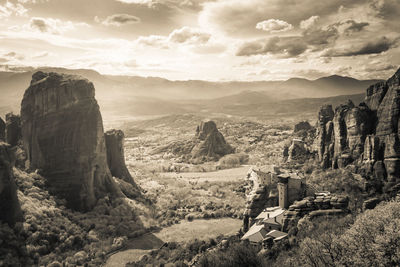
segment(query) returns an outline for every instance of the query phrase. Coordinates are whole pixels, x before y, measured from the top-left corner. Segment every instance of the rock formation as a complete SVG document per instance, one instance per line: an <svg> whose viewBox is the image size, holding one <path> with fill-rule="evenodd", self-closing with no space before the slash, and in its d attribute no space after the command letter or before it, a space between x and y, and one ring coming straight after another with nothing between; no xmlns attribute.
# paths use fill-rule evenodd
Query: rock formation
<svg viewBox="0 0 400 267"><path fill-rule="evenodd" d="M119 130L112 129L105 133L105 138L107 154L107 160L108 166L113 176L121 179L135 186L135 183L127 168L125 163L124 148L124 135L123 131Z"/></svg>
<svg viewBox="0 0 400 267"><path fill-rule="evenodd" d="M102 119L95 96L95 90L93 84L84 78L77 76L53 73L45 73L40 71L33 74L31 84L25 92L21 106L21 119L23 143L31 169L39 169L48 182L52 192L66 199L69 207L79 210L87 210L92 208L98 199L106 195L118 196L123 195L115 183L108 168Z"/></svg>
<svg viewBox="0 0 400 267"><path fill-rule="evenodd" d="M287 153L287 161L290 162L296 161L301 162L306 160L310 154L309 150L306 146L305 142L299 139L293 139L291 144L288 148Z"/></svg>
<svg viewBox="0 0 400 267"><path fill-rule="evenodd" d="M8 113L7 115L6 113L6 127L5 136L6 142L12 146L16 146L21 138L21 129L20 116L16 115L12 113Z"/></svg>
<svg viewBox="0 0 400 267"><path fill-rule="evenodd" d="M6 125L3 119L1 117L0 120L0 141L5 141L5 133Z"/></svg>
<svg viewBox="0 0 400 267"><path fill-rule="evenodd" d="M302 121L300 122L296 124L295 124L293 132L295 133L301 131L308 131L312 129L313 128L308 121Z"/></svg>
<svg viewBox="0 0 400 267"><path fill-rule="evenodd" d="M322 166L326 168L331 167L340 168L352 163L364 169L366 173L378 180L383 180L390 184L396 184L400 182L400 151L399 132L400 106L400 68L393 76L385 82L381 82L371 86L367 89L365 101L356 107L351 101L344 105L337 107L333 115L330 107L325 106L321 108L318 121L318 131L317 146L319 158Z"/></svg>
<svg viewBox="0 0 400 267"><path fill-rule="evenodd" d="M348 207L349 199L347 196L335 195L320 193L313 196L307 197L302 200L294 202L294 204L290 205L287 212L285 212L283 222L283 231L288 231L291 227L296 225L299 219L307 215L312 218L312 217L344 214L348 212L347 207Z"/></svg>
<svg viewBox="0 0 400 267"><path fill-rule="evenodd" d="M211 159L218 159L223 156L234 152L234 150L225 140L222 134L218 130L216 125L214 121L206 121L208 122L203 122L197 127L196 132L196 138L197 144L193 148L191 153L193 158L198 158L205 157Z"/></svg>
<svg viewBox="0 0 400 267"><path fill-rule="evenodd" d="M16 191L17 190L12 170L13 161L12 158L11 146L2 142L0 144L0 222L5 222L11 225L18 221L22 221L22 214Z"/></svg>

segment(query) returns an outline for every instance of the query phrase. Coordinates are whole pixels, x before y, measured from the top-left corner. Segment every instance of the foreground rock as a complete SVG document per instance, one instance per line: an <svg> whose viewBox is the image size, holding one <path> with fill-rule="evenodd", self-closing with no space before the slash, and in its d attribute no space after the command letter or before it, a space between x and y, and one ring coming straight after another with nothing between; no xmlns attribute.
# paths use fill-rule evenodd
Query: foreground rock
<svg viewBox="0 0 400 267"><path fill-rule="evenodd" d="M6 125L3 119L1 117L0 120L0 141L5 141L5 131Z"/></svg>
<svg viewBox="0 0 400 267"><path fill-rule="evenodd" d="M0 222L5 222L11 225L18 221L22 221L22 214L16 191L17 190L13 175L12 168L13 162L11 149L9 145L2 142L0 142Z"/></svg>
<svg viewBox="0 0 400 267"><path fill-rule="evenodd" d="M115 184L108 167L102 119L97 102L94 97L95 91L93 84L83 77L53 73L45 73L40 71L33 74L30 86L25 92L21 107L21 118L23 143L31 169L39 169L46 178L53 192L66 199L70 207L80 210L87 210L92 208L98 199L106 195L117 196L123 195Z"/></svg>
<svg viewBox="0 0 400 267"><path fill-rule="evenodd" d="M6 113L6 125L5 136L6 142L12 146L16 146L21 138L21 129L20 116L16 115L12 113L8 113L7 115Z"/></svg>
<svg viewBox="0 0 400 267"><path fill-rule="evenodd" d="M224 137L218 130L216 125L214 121L206 121L208 122L203 122L197 127L196 132L196 138L197 144L193 148L191 152L193 158L200 158L204 157L208 159L218 160L218 159L227 154L233 153L234 149L226 142Z"/></svg>
<svg viewBox="0 0 400 267"><path fill-rule="evenodd" d="M330 167L339 168L352 164L363 169L367 176L371 176L377 180L386 181L388 189L400 182L400 153L399 130L398 123L400 119L400 68L393 76L385 82L378 83L368 88L365 99L365 103L356 106L350 101L346 104L338 106L332 116L332 109L328 107L322 107L319 114L318 127L317 149L322 167L326 168Z"/></svg>

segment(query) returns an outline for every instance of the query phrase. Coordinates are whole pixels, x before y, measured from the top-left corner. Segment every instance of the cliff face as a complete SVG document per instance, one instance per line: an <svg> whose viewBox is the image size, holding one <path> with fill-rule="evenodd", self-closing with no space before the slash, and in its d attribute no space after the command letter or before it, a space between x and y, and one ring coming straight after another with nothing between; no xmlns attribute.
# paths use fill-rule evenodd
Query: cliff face
<svg viewBox="0 0 400 267"><path fill-rule="evenodd" d="M0 221L5 222L11 225L18 221L22 221L22 214L16 191L17 190L12 170L13 158L11 150L10 145L0 142Z"/></svg>
<svg viewBox="0 0 400 267"><path fill-rule="evenodd" d="M39 169L48 181L51 188L57 194L66 199L70 207L80 210L86 210L92 208L95 204L97 199L107 194L116 195L121 194L114 181L108 168L102 119L97 102L94 97L95 91L93 84L86 79L76 76L53 73L44 73L39 71L33 74L30 86L25 92L21 106L22 140L31 169Z"/></svg>
<svg viewBox="0 0 400 267"><path fill-rule="evenodd" d="M321 108L318 121L318 131L317 146L319 157L322 167L326 168L331 167L343 167L351 163L363 168L369 174L378 179L395 184L400 182L400 151L399 132L400 108L400 68L393 76L385 82L378 83L368 88L366 94L365 101L356 107L352 102L337 107L333 115L332 108L325 106Z"/></svg>
<svg viewBox="0 0 400 267"><path fill-rule="evenodd" d="M234 152L234 150L225 140L222 134L218 130L215 122L211 121L203 122L197 127L196 134L196 144L193 148L191 153L193 158L207 157L211 159L218 159L223 156Z"/></svg>
<svg viewBox="0 0 400 267"><path fill-rule="evenodd" d="M107 154L107 158L108 166L111 172L112 176L119 178L129 183L135 187L137 187L125 163L124 148L124 135L123 131L114 129L106 132L105 134L105 138Z"/></svg>

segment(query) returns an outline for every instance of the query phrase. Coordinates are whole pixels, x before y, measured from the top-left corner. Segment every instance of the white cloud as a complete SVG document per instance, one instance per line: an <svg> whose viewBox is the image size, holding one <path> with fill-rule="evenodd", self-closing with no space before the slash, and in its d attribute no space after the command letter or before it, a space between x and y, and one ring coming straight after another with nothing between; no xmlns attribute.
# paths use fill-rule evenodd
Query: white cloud
<svg viewBox="0 0 400 267"><path fill-rule="evenodd" d="M265 20L257 23L256 25L256 29L258 29L273 33L282 32L287 31L293 29L293 26L285 21L277 19L268 19L270 20Z"/></svg>
<svg viewBox="0 0 400 267"><path fill-rule="evenodd" d="M311 17L307 19L300 22L300 28L304 30L309 30L317 27L319 22L320 18L319 16L311 16Z"/></svg>
<svg viewBox="0 0 400 267"><path fill-rule="evenodd" d="M202 30L197 28L193 28L185 26L179 29L175 29L167 36L154 35L146 36L142 36L138 38L135 42L139 45L143 47L153 47L165 49L176 48L181 48L200 54L207 54L218 53L224 51L225 47L222 43L215 40L212 35Z"/></svg>
<svg viewBox="0 0 400 267"><path fill-rule="evenodd" d="M180 29L176 29L170 33L169 37L168 35L168 40L172 42L179 43L202 44L204 44L208 42L211 36L210 34L203 31L199 29L191 28L186 26Z"/></svg>

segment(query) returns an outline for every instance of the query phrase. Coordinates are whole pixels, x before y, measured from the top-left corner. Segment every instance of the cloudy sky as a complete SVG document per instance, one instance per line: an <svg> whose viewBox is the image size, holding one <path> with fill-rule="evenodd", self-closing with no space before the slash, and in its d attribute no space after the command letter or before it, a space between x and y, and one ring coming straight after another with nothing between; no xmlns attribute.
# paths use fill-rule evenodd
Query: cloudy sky
<svg viewBox="0 0 400 267"><path fill-rule="evenodd" d="M72 68L90 68L106 74L157 76L175 80L195 79L221 81L226 80L279 80L294 77L303 77L311 79L333 74L352 76L360 79L371 78L388 78L400 65L400 0L241 0L158 0L0 0L0 70L24 66L52 66Z"/></svg>

